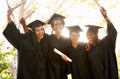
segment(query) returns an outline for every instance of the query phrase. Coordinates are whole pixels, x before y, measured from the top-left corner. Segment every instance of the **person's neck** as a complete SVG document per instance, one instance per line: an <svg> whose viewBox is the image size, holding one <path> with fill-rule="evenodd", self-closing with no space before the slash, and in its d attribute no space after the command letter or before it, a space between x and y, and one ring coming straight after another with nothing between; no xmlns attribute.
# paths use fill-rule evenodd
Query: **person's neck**
<svg viewBox="0 0 120 79"><path fill-rule="evenodd" d="M42 41L40 40L42 39L37 39L38 42Z"/></svg>
<svg viewBox="0 0 120 79"><path fill-rule="evenodd" d="M76 49L77 49L78 43L72 43L72 46Z"/></svg>
<svg viewBox="0 0 120 79"><path fill-rule="evenodd" d="M61 32L56 32L58 33L55 33L56 38L59 39L61 36Z"/></svg>
<svg viewBox="0 0 120 79"><path fill-rule="evenodd" d="M96 39L92 44L94 47L99 41L99 39Z"/></svg>

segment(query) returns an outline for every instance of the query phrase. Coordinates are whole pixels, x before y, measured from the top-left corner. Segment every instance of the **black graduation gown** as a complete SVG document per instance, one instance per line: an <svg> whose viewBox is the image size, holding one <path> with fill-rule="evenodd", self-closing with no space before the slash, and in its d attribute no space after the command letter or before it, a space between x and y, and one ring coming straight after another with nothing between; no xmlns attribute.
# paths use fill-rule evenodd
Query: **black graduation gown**
<svg viewBox="0 0 120 79"><path fill-rule="evenodd" d="M67 56L71 58L72 59L72 63L71 61L69 68L70 66L70 72L72 75L72 79L92 79L91 73L91 69L89 61L87 52L85 50L85 43L79 43L77 47L78 48L75 48L71 45L67 47L66 52L67 52Z"/></svg>
<svg viewBox="0 0 120 79"><path fill-rule="evenodd" d="M29 44L28 41L25 40L29 38L27 36L29 35L23 34L25 35L21 34L20 34L19 30L18 30L13 22L12 22L8 24L6 28L3 32L3 33L6 38L14 47L18 49L18 68L17 75L17 79L31 79L30 73L29 73L27 61L28 53L25 53L25 49L26 47L22 44L24 43Z"/></svg>
<svg viewBox="0 0 120 79"><path fill-rule="evenodd" d="M67 74L66 76L64 64L66 63L61 57L61 56L55 53L54 52L54 48L57 48L59 51L64 52L64 49L68 46L69 42L69 40L63 37L60 37L58 40L55 35L50 35L49 38L48 42L49 40L49 49L50 49L48 53L47 54L47 79L67 79Z"/></svg>
<svg viewBox="0 0 120 79"><path fill-rule="evenodd" d="M111 24L107 24L108 28L107 26L107 36L100 41L97 45L92 47L90 52L88 53L90 62L91 63L92 71L92 72L94 79L118 79L118 71L116 59L115 50L115 45L117 33L115 28L114 27L112 23Z"/></svg>
<svg viewBox="0 0 120 79"><path fill-rule="evenodd" d="M45 56L46 58L46 53L48 52L47 50L48 46L47 48L47 43L46 38L43 38L39 43L37 42L35 38L35 34L32 32L31 32L27 34L20 34L19 30L18 30L13 22L9 24L8 25L4 31L3 33L4 35L7 39L14 47L18 49L18 68L17 79L46 79L45 64L46 59ZM46 35L44 36L46 37Z"/></svg>
<svg viewBox="0 0 120 79"><path fill-rule="evenodd" d="M30 52L30 55L28 59L29 69L31 73L32 77L32 79L47 79L46 76L46 55L48 51L48 45L46 37L47 39L47 35L45 35L43 39L39 42L36 44L35 48L31 54Z"/></svg>

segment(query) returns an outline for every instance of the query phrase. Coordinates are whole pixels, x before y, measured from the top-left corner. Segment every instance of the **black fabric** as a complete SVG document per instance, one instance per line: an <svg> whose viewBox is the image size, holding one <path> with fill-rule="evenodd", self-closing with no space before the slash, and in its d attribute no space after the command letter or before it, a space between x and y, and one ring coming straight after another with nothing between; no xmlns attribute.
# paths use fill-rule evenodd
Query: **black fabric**
<svg viewBox="0 0 120 79"><path fill-rule="evenodd" d="M52 17L49 19L48 24L50 24L56 20L57 19L65 19L65 17L59 14L54 13Z"/></svg>
<svg viewBox="0 0 120 79"><path fill-rule="evenodd" d="M66 63L61 57L61 56L55 53L54 54L54 50L53 52L54 48L56 48L62 52L64 53L64 49L68 46L69 42L69 40L63 37L60 37L58 40L55 35L51 35L50 37L49 35L49 49L50 49L47 55L47 79L67 79L67 75L66 75L65 71L64 67L65 69L64 64Z"/></svg>
<svg viewBox="0 0 120 79"><path fill-rule="evenodd" d="M27 25L27 26L33 30L37 27L39 27L45 25L45 23L41 21L37 20L34 21Z"/></svg>
<svg viewBox="0 0 120 79"><path fill-rule="evenodd" d="M101 27L102 29L102 27L94 25L87 25L85 26L89 28L88 29L87 32L91 32L98 33L98 31Z"/></svg>
<svg viewBox="0 0 120 79"><path fill-rule="evenodd" d="M92 74L93 72L94 79L118 79L118 71L116 58L115 51L115 45L117 33L115 28L114 27L112 23L107 25L108 26L107 29L107 36L100 41L96 46L92 46L91 50L88 54L92 69Z"/></svg>
<svg viewBox="0 0 120 79"><path fill-rule="evenodd" d="M67 66L71 68L69 68L70 70L69 71L72 75L72 79L92 79L91 70L90 64L89 61L87 52L85 50L85 43L82 43L82 42L78 44L77 48L75 48L71 45L67 47L66 52L67 52L67 56L71 58L72 59L72 63L71 61L70 66Z"/></svg>
<svg viewBox="0 0 120 79"><path fill-rule="evenodd" d="M3 33L6 38L14 47L18 49L18 68L17 75L17 79L31 79L30 73L28 69L27 59L28 55L28 54L25 50L26 46L25 48L25 45L22 44L25 42L27 43L27 41L23 39L28 39L27 35L20 34L19 30L18 30L13 22L10 22L12 23L8 24L6 28L3 32Z"/></svg>
<svg viewBox="0 0 120 79"><path fill-rule="evenodd" d="M46 69L45 71L46 63L45 65L46 58L46 54L48 50L46 49L48 48L47 45L48 47L46 40L46 36L48 35L45 35L45 39L44 37L40 42L37 42L35 35L35 33L31 32L27 34L21 34L17 28L16 27L14 23L13 22L9 24L8 25L4 31L3 33L4 35L7 39L14 47L18 49L18 68L17 79L46 79ZM44 46L46 48L43 48L43 44Z"/></svg>
<svg viewBox="0 0 120 79"><path fill-rule="evenodd" d="M30 54L29 59L29 67L30 71L32 74L32 78L35 79L47 79L46 76L46 55L48 51L48 45L46 37L47 39L47 35L45 35L43 39L38 43L35 45L35 50L32 50L34 51Z"/></svg>

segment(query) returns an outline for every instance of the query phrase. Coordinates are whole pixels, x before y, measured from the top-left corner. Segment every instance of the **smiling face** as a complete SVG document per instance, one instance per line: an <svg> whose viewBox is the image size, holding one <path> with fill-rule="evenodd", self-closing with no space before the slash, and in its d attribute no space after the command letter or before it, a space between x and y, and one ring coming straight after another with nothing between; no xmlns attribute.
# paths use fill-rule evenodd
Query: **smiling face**
<svg viewBox="0 0 120 79"><path fill-rule="evenodd" d="M73 44L77 44L80 37L80 34L76 32L72 32L70 35L70 39L72 43Z"/></svg>
<svg viewBox="0 0 120 79"><path fill-rule="evenodd" d="M61 32L64 27L64 23L60 20L58 19L59 20L55 20L53 24L53 27L52 27L55 32L58 33L56 32Z"/></svg>
<svg viewBox="0 0 120 79"><path fill-rule="evenodd" d="M98 41L98 37L97 33L91 32L87 32L87 38L90 43L94 43L97 39Z"/></svg>
<svg viewBox="0 0 120 79"><path fill-rule="evenodd" d="M37 38L37 40L41 40L44 36L44 34L45 32L43 27L41 25L40 27L36 27L35 29L35 33Z"/></svg>

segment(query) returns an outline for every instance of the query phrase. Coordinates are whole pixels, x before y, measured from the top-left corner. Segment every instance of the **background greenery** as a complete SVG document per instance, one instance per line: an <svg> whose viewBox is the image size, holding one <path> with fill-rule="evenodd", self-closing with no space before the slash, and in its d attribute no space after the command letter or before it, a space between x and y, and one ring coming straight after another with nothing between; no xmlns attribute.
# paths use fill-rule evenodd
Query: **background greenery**
<svg viewBox="0 0 120 79"><path fill-rule="evenodd" d="M8 51L4 52L0 49L0 79L13 79L12 76L12 71L10 66L10 62L9 58L12 57L13 57L15 49L13 48L12 50L7 52ZM2 46L3 42L0 42L0 48Z"/></svg>

